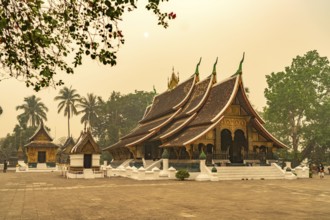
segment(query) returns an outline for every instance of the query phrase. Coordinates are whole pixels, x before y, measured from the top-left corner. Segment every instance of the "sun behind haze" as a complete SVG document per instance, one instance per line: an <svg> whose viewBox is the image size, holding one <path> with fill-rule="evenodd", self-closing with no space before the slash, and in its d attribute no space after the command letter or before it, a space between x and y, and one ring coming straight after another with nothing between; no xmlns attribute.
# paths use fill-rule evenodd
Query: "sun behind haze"
<svg viewBox="0 0 330 220"><path fill-rule="evenodd" d="M330 16L330 0L316 0L312 1L304 0L270 0L266 1L254 0L235 0L231 1L217 0L171 0L162 4L162 10L176 13L176 19L171 21L169 28L165 29L157 25L157 18L150 12L143 8L144 1L139 1L139 8L131 13L126 14L119 25L122 29L126 41L118 53L117 66L113 67L107 66L87 59L83 60L83 65L76 69L74 75L58 74L64 81L66 86L71 86L82 96L91 93L102 96L104 100L108 99L112 91L118 91L124 94L139 90L152 91L154 85L158 93L166 91L167 80L174 66L175 72L179 72L181 83L194 73L195 67L200 57L202 57L200 68L201 78L207 77L212 71L213 64L218 56L219 60L217 67L218 82L233 74L237 69L243 53L246 53L243 69L243 78L245 86L250 88L250 100L259 111L266 104L263 92L266 87L265 75L284 70L284 67L289 65L295 56L305 54L307 51L317 49L320 55L330 57L330 30L329 26ZM67 135L67 122L63 114L57 114L57 104L54 100L60 89L49 88L36 93L30 88L26 88L24 83L13 79L0 81L0 105L3 109L3 113L0 117L0 138L12 132L17 121L16 117L22 111L16 111L15 107L22 104L25 97L35 94L40 97L49 109L47 125L51 130L51 135L56 139ZM74 116L71 122L71 129L73 137L77 138L84 126L80 123L80 116Z"/></svg>

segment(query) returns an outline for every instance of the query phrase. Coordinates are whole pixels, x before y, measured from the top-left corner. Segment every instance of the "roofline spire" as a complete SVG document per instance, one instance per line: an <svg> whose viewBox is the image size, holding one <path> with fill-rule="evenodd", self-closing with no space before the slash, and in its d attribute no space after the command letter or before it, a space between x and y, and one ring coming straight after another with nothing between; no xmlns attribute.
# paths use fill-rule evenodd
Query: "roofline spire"
<svg viewBox="0 0 330 220"><path fill-rule="evenodd" d="M242 72L242 65L244 61L245 53L246 52L243 52L243 56L240 62L239 67L235 74L233 75L237 75L240 74L241 76Z"/></svg>
<svg viewBox="0 0 330 220"><path fill-rule="evenodd" d="M200 59L197 65L196 66L195 74L198 76L199 74L199 66L201 62L202 58L201 56Z"/></svg>
<svg viewBox="0 0 330 220"><path fill-rule="evenodd" d="M213 66L213 69L212 74L214 74L215 76L216 72L216 66L218 61L218 57L217 56L216 61Z"/></svg>
<svg viewBox="0 0 330 220"><path fill-rule="evenodd" d="M216 74L217 74L216 71L216 66L218 61L218 57L217 56L216 61L213 66L213 69L212 73L213 77L212 82L213 84L217 83Z"/></svg>

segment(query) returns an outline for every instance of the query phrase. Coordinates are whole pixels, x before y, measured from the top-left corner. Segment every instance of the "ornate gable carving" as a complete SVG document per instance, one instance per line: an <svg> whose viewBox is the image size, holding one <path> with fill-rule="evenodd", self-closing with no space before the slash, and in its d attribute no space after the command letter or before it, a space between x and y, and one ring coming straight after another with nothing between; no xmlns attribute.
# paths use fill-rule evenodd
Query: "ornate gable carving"
<svg viewBox="0 0 330 220"><path fill-rule="evenodd" d="M39 131L35 137L34 136L34 141L38 141L42 142L51 141L48 135L43 131Z"/></svg>
<svg viewBox="0 0 330 220"><path fill-rule="evenodd" d="M236 133L234 132L239 129L243 131L245 136L246 136L246 120L242 118L243 119L237 118L225 118L220 122L220 126L221 130L226 129L230 130L232 134Z"/></svg>
<svg viewBox="0 0 330 220"><path fill-rule="evenodd" d="M94 153L94 149L91 143L90 142L89 140L83 147L82 145L82 149L81 152L84 153Z"/></svg>

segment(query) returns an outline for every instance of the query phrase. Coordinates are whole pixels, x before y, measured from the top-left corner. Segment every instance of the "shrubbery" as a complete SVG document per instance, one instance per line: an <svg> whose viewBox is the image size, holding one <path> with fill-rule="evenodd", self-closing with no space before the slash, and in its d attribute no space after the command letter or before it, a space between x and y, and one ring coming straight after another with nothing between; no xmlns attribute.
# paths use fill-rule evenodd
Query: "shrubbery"
<svg viewBox="0 0 330 220"><path fill-rule="evenodd" d="M189 178L190 175L188 171L184 169L180 169L182 170L178 170L176 174L176 178L180 180L184 180L185 178Z"/></svg>

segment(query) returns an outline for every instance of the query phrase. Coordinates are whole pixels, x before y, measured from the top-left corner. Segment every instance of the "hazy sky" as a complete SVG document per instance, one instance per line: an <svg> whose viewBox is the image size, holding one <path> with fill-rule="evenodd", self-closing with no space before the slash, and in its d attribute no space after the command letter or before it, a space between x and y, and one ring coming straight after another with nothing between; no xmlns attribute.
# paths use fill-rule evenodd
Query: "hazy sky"
<svg viewBox="0 0 330 220"><path fill-rule="evenodd" d="M213 0L171 0L161 6L167 12L174 11L177 15L176 19L170 22L170 27L165 29L157 25L157 20L155 16L141 6L144 1L140 0L139 9L125 15L120 25L127 42L120 48L118 55L118 62L116 67L105 66L96 62L84 60L84 65L75 70L75 75L60 75L67 85L76 89L80 95L84 96L88 93L93 93L107 99L112 91L119 91L124 94L138 90L151 91L154 85L159 93L166 91L167 79L172 71L173 66L180 74L180 80L183 81L193 74L198 60L202 57L200 68L201 79L211 74L216 57L220 57L217 68L219 82L236 71L243 52L246 53L243 69L243 79L245 86L250 88L250 100L255 107L260 110L265 106L264 90L267 86L265 76L273 72L283 71L284 67L290 65L293 58L297 55L304 55L307 51L317 49L321 56L330 57L330 0L324 0ZM4 111L0 118L0 138L12 132L17 120L17 116L22 111L16 111L15 106L23 104L23 98L35 94L32 90L25 87L24 83L9 79L0 82L0 105ZM51 128L51 135L57 139L67 135L67 121L63 114L57 114L57 103L53 100L60 88L49 88L37 93L36 96L41 98L49 109L46 125ZM80 122L80 116L75 116L71 122L71 132L74 138L78 137L83 126Z"/></svg>

